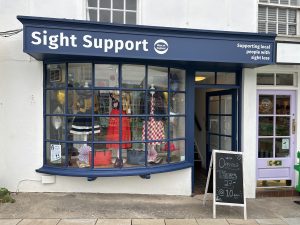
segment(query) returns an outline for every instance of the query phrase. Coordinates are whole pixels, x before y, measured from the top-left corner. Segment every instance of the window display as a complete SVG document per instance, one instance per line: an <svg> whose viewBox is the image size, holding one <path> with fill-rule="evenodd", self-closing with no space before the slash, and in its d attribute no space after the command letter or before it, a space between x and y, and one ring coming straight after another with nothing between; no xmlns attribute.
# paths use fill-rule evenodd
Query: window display
<svg viewBox="0 0 300 225"><path fill-rule="evenodd" d="M45 105L45 116L46 134L45 138L46 158L46 165L74 168L90 168L98 169L102 168L121 169L132 167L148 167L185 161L185 85L186 77L185 70L171 68L142 65L116 64L68 63L64 64L48 64L47 69L45 89L46 100Z"/></svg>

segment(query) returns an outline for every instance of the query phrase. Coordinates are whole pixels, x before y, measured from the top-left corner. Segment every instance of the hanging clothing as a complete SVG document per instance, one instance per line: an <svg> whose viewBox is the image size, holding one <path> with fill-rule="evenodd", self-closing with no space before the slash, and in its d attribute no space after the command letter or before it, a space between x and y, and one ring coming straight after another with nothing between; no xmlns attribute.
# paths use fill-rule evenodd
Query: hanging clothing
<svg viewBox="0 0 300 225"><path fill-rule="evenodd" d="M147 139L150 140L160 140L165 139L164 128L164 124L162 120L155 120L155 118L151 116L152 115L154 115L154 109L155 107L154 102L154 98L152 95L150 103L150 116L150 117L147 123ZM142 140L145 140L146 132L145 133L146 127L144 122L143 127L142 136ZM151 145L159 145L162 143L158 142L150 142Z"/></svg>
<svg viewBox="0 0 300 225"><path fill-rule="evenodd" d="M75 134L81 135L84 134L92 134L92 127L93 129L92 122L92 118L90 117L86 117L76 116L74 120L71 128L70 133ZM100 133L100 126L95 124L94 125L94 133ZM78 114L80 114L79 112Z"/></svg>
<svg viewBox="0 0 300 225"><path fill-rule="evenodd" d="M120 140L120 118L118 117L110 117L109 119L107 133L106 140L107 142L114 141L119 142ZM122 141L130 141L131 139L130 120L128 117L122 117ZM113 144L106 144L107 149L119 149L119 144L115 144L111 143ZM111 115L120 115L119 110L120 109L117 109L113 108L110 114ZM131 143L123 143L121 148L126 149L131 147ZM123 111L122 110L122 115L126 115L127 114Z"/></svg>

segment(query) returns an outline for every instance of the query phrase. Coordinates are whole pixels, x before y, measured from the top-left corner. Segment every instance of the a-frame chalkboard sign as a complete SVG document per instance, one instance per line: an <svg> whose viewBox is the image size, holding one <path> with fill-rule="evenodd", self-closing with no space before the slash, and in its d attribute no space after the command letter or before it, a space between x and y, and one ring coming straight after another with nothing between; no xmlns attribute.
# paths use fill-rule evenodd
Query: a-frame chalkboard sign
<svg viewBox="0 0 300 225"><path fill-rule="evenodd" d="M209 182L210 181L211 171L213 168L213 218L216 218L216 205L220 205L235 206L244 207L244 219L247 220L246 201L244 193L243 170L243 156L241 152L237 152L221 150L213 150L210 163L209 171L208 175L207 180L203 204L205 204Z"/></svg>

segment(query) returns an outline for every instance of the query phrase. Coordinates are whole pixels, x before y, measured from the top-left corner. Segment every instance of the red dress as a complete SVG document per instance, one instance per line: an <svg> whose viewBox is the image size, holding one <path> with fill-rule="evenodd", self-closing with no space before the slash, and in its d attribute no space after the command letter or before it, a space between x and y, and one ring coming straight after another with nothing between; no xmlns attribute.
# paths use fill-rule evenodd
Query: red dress
<svg viewBox="0 0 300 225"><path fill-rule="evenodd" d="M109 120L107 134L106 141L109 142L111 141L118 142L120 141L119 135L120 131L120 124L119 122L120 118L118 117L110 117ZM131 141L130 121L128 117L122 117L122 140L123 142L127 141ZM119 144L115 143L117 144L106 144L107 149L119 149ZM120 115L119 110L120 109L112 109L110 115ZM131 148L131 143L123 143L121 148L124 149ZM127 114L123 111L122 110L122 115L126 115Z"/></svg>

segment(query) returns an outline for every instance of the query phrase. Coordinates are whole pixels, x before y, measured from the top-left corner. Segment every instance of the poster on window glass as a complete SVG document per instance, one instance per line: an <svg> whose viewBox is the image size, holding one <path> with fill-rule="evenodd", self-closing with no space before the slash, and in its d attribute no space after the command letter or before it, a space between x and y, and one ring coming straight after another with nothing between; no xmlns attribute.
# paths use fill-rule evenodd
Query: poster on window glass
<svg viewBox="0 0 300 225"><path fill-rule="evenodd" d="M61 145L54 144L50 144L50 149L51 159L50 157L51 163L61 163Z"/></svg>
<svg viewBox="0 0 300 225"><path fill-rule="evenodd" d="M289 149L289 139L282 139L282 149Z"/></svg>

